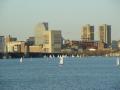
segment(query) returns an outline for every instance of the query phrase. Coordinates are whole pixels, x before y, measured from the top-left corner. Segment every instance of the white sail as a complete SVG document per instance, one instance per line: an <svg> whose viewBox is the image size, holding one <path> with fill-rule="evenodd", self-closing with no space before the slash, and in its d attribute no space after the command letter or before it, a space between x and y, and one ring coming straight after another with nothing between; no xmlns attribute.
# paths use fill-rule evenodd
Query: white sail
<svg viewBox="0 0 120 90"><path fill-rule="evenodd" d="M81 57L78 55L77 53L77 57Z"/></svg>
<svg viewBox="0 0 120 90"><path fill-rule="evenodd" d="M49 58L52 58L52 55L50 55Z"/></svg>
<svg viewBox="0 0 120 90"><path fill-rule="evenodd" d="M60 65L64 64L64 59L62 55L60 58L60 60L59 64L62 64Z"/></svg>
<svg viewBox="0 0 120 90"><path fill-rule="evenodd" d="M74 55L71 56L74 57Z"/></svg>
<svg viewBox="0 0 120 90"><path fill-rule="evenodd" d="M21 56L20 61L21 64L23 62L23 58Z"/></svg>
<svg viewBox="0 0 120 90"><path fill-rule="evenodd" d="M116 63L118 67L119 64L119 59L118 57Z"/></svg>
<svg viewBox="0 0 120 90"><path fill-rule="evenodd" d="M61 56L58 55L57 57L59 58Z"/></svg>

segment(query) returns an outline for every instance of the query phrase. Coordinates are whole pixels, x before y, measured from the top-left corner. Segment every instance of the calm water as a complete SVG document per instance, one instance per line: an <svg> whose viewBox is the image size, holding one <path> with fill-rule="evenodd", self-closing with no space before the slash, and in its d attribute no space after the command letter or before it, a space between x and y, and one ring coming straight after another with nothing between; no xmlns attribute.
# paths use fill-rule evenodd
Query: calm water
<svg viewBox="0 0 120 90"><path fill-rule="evenodd" d="M0 90L120 90L120 67L117 67L116 64L116 58L114 57L86 57L84 58L65 58L64 63L64 65L60 66L59 63L59 59L57 58L29 58L23 59L23 63L21 63L20 64L19 59L5 59L0 60Z"/></svg>

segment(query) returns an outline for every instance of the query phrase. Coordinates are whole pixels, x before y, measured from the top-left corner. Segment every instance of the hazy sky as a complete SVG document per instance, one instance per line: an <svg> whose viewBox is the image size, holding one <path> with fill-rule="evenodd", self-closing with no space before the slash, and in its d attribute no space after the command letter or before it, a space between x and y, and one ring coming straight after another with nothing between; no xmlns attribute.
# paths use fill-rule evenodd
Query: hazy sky
<svg viewBox="0 0 120 90"><path fill-rule="evenodd" d="M112 39L116 39L116 40L120 39L120 0L0 0L0 35L7 35L9 34L16 37L21 40L25 40L27 37L35 35L34 34L34 30L36 25L40 22L48 22L51 29L60 30L62 31L62 35L67 39L79 40L80 38L80 30L82 26L83 25L88 24L95 25L95 36L97 40L97 38L98 26L105 23L111 25L112 25Z"/></svg>

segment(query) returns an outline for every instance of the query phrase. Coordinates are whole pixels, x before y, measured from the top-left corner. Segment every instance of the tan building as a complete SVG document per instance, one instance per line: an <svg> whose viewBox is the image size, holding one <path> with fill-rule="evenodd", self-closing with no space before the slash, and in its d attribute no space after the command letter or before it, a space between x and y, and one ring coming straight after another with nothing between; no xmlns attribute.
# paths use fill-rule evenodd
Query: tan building
<svg viewBox="0 0 120 90"><path fill-rule="evenodd" d="M7 45L7 52L12 53L24 53L25 51L25 42L23 41L11 41L13 42L8 42Z"/></svg>
<svg viewBox="0 0 120 90"><path fill-rule="evenodd" d="M104 42L105 43L109 46L111 45L111 26L106 24L102 24L104 25L99 26L99 33L100 41Z"/></svg>
<svg viewBox="0 0 120 90"><path fill-rule="evenodd" d="M93 41L94 39L94 26L91 26L90 24L86 24L88 25L83 26L81 32L81 40L84 41Z"/></svg>
<svg viewBox="0 0 120 90"><path fill-rule="evenodd" d="M44 38L43 50L42 48L43 52L56 53L62 52L61 51L61 31L53 30L51 31L45 31L43 36Z"/></svg>
<svg viewBox="0 0 120 90"><path fill-rule="evenodd" d="M44 47L40 46L29 46L29 52L32 53L38 53L42 52L42 48Z"/></svg>
<svg viewBox="0 0 120 90"><path fill-rule="evenodd" d="M45 38L44 39L44 35L46 32L44 31L48 31L48 23L40 23L36 26L35 31L35 45L39 45L44 44Z"/></svg>
<svg viewBox="0 0 120 90"><path fill-rule="evenodd" d="M13 37L9 35L5 37L5 52L9 51L7 49L8 42L9 43L15 41L17 41L17 38L15 37Z"/></svg>
<svg viewBox="0 0 120 90"><path fill-rule="evenodd" d="M101 41L99 41L98 44L98 50L104 50L104 47L105 43Z"/></svg>
<svg viewBox="0 0 120 90"><path fill-rule="evenodd" d="M49 31L48 28L48 24L47 23L43 23L38 25L37 26L37 30L35 32L35 45L38 46L44 46L42 48L42 52L55 53L60 53L61 51L61 42L62 44L61 37L61 31L53 30Z"/></svg>

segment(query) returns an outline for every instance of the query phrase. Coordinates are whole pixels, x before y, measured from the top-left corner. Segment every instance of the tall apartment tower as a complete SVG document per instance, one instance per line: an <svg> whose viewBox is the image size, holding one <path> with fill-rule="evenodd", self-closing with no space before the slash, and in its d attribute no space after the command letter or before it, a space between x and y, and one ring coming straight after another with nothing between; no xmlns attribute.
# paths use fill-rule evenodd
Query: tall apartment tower
<svg viewBox="0 0 120 90"><path fill-rule="evenodd" d="M81 32L81 40L84 41L93 41L94 39L94 26L91 26L90 24L86 24L88 25L83 26Z"/></svg>
<svg viewBox="0 0 120 90"><path fill-rule="evenodd" d="M48 29L48 23L44 22L43 23L39 23L36 27L35 32L35 45L40 45L44 44L44 40L45 41L43 36L46 31L48 31L49 27Z"/></svg>
<svg viewBox="0 0 120 90"><path fill-rule="evenodd" d="M99 27L99 33L100 41L104 42L105 43L109 46L111 45L111 25L104 24L100 26Z"/></svg>

